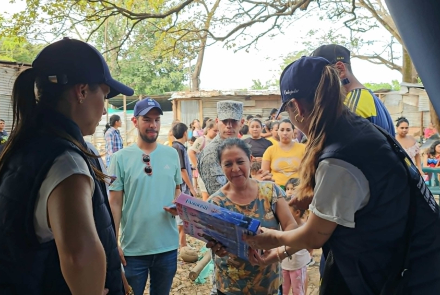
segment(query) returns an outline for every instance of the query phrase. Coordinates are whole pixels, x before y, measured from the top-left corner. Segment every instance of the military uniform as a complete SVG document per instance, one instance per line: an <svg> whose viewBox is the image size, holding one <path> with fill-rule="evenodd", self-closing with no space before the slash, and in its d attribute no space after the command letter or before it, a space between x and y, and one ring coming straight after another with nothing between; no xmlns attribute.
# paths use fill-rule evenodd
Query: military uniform
<svg viewBox="0 0 440 295"><path fill-rule="evenodd" d="M205 184L208 194L211 195L217 191L228 182L221 168L218 158L217 149L223 141L219 134L203 149L199 156L198 167L199 174ZM220 121L231 119L238 121L242 120L243 110L243 102L227 100L217 102L217 117Z"/></svg>
<svg viewBox="0 0 440 295"><path fill-rule="evenodd" d="M218 158L217 150L220 145L224 140L218 134L202 151L199 156L198 165L198 169L200 177L202 178L207 190L208 194L211 195L217 191L228 182L221 168Z"/></svg>

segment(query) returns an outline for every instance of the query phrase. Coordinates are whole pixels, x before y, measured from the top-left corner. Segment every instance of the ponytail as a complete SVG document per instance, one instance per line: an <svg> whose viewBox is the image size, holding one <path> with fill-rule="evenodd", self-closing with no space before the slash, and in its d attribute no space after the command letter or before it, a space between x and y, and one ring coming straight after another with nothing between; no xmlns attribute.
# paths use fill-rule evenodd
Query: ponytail
<svg viewBox="0 0 440 295"><path fill-rule="evenodd" d="M24 125L34 112L35 111L36 103L35 89L34 88L36 77L35 70L32 68L28 68L20 73L14 83L13 88L12 96L13 118L12 130L21 126Z"/></svg>
<svg viewBox="0 0 440 295"><path fill-rule="evenodd" d="M324 68L318 87L317 87L313 101L310 105L312 110L310 114L311 121L308 133L308 140L304 157L301 163L299 170L300 179L299 184L295 189L295 193L299 199L313 196L315 184L315 176L319 158L325 145L329 133L332 132L340 115L348 114L348 111L344 105L344 98L341 91L340 81L337 71L329 65Z"/></svg>
<svg viewBox="0 0 440 295"><path fill-rule="evenodd" d="M104 132L104 136L106 133L111 127L109 123L108 122L105 126Z"/></svg>
<svg viewBox="0 0 440 295"><path fill-rule="evenodd" d="M12 96L11 99L13 115L13 121L11 129L12 131L7 142L6 143L3 150L0 155L0 172L5 162L17 144L26 133L30 132L29 127L34 125L30 123L34 114L37 102L35 94L35 88L36 73L33 68L28 68L21 72L16 79L13 86Z"/></svg>

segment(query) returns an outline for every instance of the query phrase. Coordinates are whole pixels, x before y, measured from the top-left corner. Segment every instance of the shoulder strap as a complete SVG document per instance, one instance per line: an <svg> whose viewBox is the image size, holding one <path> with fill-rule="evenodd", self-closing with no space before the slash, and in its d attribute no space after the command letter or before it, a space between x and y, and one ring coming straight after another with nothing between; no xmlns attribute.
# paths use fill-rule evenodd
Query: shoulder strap
<svg viewBox="0 0 440 295"><path fill-rule="evenodd" d="M399 294L399 289L401 292L407 279L406 272L408 270L409 266L411 243L411 238L413 231L415 222L416 208L417 203L415 198L417 193L415 189L420 189L421 193L425 196L427 192L432 196L431 192L426 187L425 183L418 170L409 158L399 143L381 127L374 125L386 138L394 152L399 158L401 160L407 171L410 190L410 202L408 210L408 218L406 223L404 241L403 246L396 256L397 262L395 269L389 276L382 289L380 294L382 295ZM424 195L422 189L424 188L425 190ZM418 184L414 182L418 180Z"/></svg>

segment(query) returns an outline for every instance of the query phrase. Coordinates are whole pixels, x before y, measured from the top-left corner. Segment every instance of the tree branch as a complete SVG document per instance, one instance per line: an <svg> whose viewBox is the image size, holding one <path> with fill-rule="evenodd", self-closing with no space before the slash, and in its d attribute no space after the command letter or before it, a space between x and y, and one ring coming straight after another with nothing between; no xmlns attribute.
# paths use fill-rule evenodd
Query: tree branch
<svg viewBox="0 0 440 295"><path fill-rule="evenodd" d="M399 43L403 45L403 41L401 38L399 33L393 28L378 14L377 10L375 10L373 6L369 0L367 0L368 4L363 0L358 0L360 4L361 5L370 12L373 17L386 29L397 39Z"/></svg>
<svg viewBox="0 0 440 295"><path fill-rule="evenodd" d="M393 70L396 70L402 73L402 66L400 66L384 58L379 55L362 55L352 54L352 57L355 58L368 61L374 64L382 64Z"/></svg>
<svg viewBox="0 0 440 295"><path fill-rule="evenodd" d="M238 25L232 29L226 34L222 36L216 36L210 31L208 31L209 37L217 41L224 41L239 31L247 28L257 23L263 23L272 18L278 18L282 16L290 16L300 7L308 1L306 0L299 0L295 5L287 6L289 5L280 6L276 12L267 14L263 16L259 16L248 21ZM248 2L253 3L254 1L241 0L244 2Z"/></svg>
<svg viewBox="0 0 440 295"><path fill-rule="evenodd" d="M186 0L174 7L163 13L154 14L148 13L136 13L134 12L119 6L109 1L105 0L88 0L89 2L102 4L103 6L107 5L112 8L107 8L104 10L116 10L120 14L132 20L154 19L152 18L162 19L179 12L195 0Z"/></svg>

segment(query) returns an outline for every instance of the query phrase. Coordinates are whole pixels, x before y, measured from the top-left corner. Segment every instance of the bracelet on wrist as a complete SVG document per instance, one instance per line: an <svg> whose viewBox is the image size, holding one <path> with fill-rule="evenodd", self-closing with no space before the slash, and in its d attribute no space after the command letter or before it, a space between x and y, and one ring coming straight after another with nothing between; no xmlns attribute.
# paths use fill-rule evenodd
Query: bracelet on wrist
<svg viewBox="0 0 440 295"><path fill-rule="evenodd" d="M134 295L134 294L133 290L131 286L129 286L129 290L124 294L127 295Z"/></svg>
<svg viewBox="0 0 440 295"><path fill-rule="evenodd" d="M292 257L291 256L287 251L287 249L285 245L284 248L284 254L287 256L285 257L291 259Z"/></svg>

